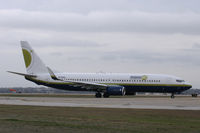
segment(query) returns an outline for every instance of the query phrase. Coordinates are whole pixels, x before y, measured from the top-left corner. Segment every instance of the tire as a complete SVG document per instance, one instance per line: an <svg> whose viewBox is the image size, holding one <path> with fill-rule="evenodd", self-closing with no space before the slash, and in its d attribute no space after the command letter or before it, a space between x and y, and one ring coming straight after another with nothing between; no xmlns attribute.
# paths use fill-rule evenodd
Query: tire
<svg viewBox="0 0 200 133"><path fill-rule="evenodd" d="M174 94L172 94L171 97L173 100L175 98Z"/></svg>
<svg viewBox="0 0 200 133"><path fill-rule="evenodd" d="M103 95L104 98L109 98L110 95L109 94L105 92Z"/></svg>
<svg viewBox="0 0 200 133"><path fill-rule="evenodd" d="M102 96L103 95L99 92L98 91L95 95L96 98L101 98Z"/></svg>

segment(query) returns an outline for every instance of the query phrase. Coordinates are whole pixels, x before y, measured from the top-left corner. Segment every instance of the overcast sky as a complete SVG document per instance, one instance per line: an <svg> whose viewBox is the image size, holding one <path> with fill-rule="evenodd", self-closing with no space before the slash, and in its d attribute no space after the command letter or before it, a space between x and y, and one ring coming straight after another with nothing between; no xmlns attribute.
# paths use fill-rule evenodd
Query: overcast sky
<svg viewBox="0 0 200 133"><path fill-rule="evenodd" d="M47 66L55 70L62 72L114 72L137 73L150 73L174 75L182 78L191 83L194 88L200 88L200 79L199 81L200 70L200 0L107 0L5 0L0 0L0 49L1 47L0 58L1 63L0 70L0 87L37 86L30 82L19 76L10 74L6 72L8 70L20 72L26 72L19 41L24 40L28 41Z"/></svg>

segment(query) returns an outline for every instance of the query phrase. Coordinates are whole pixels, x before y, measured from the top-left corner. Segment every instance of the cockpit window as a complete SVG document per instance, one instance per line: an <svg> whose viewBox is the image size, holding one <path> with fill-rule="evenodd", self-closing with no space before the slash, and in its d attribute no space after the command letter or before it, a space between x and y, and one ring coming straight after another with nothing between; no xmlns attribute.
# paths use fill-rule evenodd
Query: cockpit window
<svg viewBox="0 0 200 133"><path fill-rule="evenodd" d="M182 82L186 82L183 80L177 80L175 81L181 83Z"/></svg>

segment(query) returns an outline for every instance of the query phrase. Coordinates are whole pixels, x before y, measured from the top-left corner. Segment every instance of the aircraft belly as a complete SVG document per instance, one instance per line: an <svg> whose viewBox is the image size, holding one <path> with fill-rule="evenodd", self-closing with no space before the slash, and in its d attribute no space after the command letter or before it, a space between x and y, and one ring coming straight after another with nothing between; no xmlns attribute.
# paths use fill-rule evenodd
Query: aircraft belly
<svg viewBox="0 0 200 133"><path fill-rule="evenodd" d="M127 95L128 93L139 92L151 92L166 93L170 93L181 92L186 90L190 88L191 87L184 87L168 86L125 86Z"/></svg>

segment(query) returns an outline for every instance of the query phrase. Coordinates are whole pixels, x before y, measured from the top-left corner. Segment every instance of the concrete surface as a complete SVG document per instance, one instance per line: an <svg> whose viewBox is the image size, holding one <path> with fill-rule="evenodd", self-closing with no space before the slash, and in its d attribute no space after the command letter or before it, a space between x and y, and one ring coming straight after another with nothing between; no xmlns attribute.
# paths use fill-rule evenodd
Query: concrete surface
<svg viewBox="0 0 200 133"><path fill-rule="evenodd" d="M186 110L200 110L200 98L184 97L177 97L174 99L164 97L146 98L142 97L132 98L67 98L47 97L17 97L1 96L0 99L0 104L13 105L22 105L43 106L49 106L70 107L88 107L109 108L127 108L148 109L167 109Z"/></svg>

